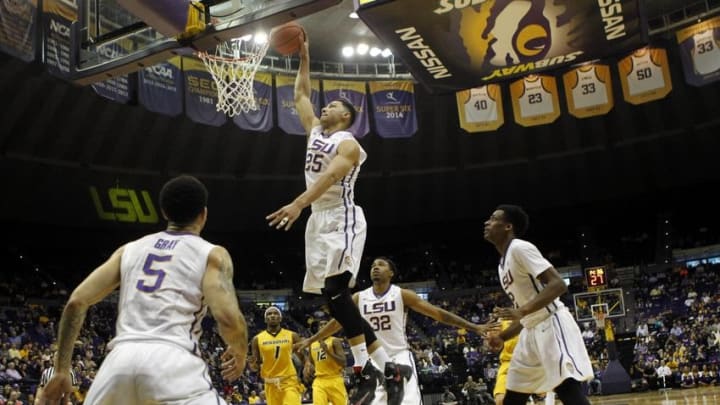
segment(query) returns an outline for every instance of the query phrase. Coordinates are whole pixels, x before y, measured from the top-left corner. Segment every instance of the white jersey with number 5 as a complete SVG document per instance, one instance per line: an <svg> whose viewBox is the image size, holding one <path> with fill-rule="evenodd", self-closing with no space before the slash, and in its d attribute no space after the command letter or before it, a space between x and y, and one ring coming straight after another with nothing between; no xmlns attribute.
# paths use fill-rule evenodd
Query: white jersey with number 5
<svg viewBox="0 0 720 405"><path fill-rule="evenodd" d="M408 344L405 331L406 326L407 314L402 297L401 288L395 285L391 285L388 291L384 294L380 296L376 296L372 287L359 292L358 301L358 306L362 315L368 322L390 357L403 350L408 349Z"/></svg>
<svg viewBox="0 0 720 405"><path fill-rule="evenodd" d="M129 341L158 342L172 343L194 353L199 354L198 341L201 334L201 320L205 315L207 308L203 303L202 282L211 249L215 246L199 236L184 232L171 232L165 231L149 235L125 245L121 260L121 280L116 327L116 336L109 344L110 349L118 343Z"/></svg>
<svg viewBox="0 0 720 405"><path fill-rule="evenodd" d="M317 181L320 176L326 171L332 160L338 153L338 145L345 140L357 141L350 131L337 131L328 135L323 134L321 126L313 127L309 136L305 164L305 173L306 187L308 188ZM354 185L360 171L360 167L366 159L367 155L363 148L358 144L360 151L360 158L358 164L344 177L334 184L320 197L312 203L313 211L329 207L353 204L354 196Z"/></svg>

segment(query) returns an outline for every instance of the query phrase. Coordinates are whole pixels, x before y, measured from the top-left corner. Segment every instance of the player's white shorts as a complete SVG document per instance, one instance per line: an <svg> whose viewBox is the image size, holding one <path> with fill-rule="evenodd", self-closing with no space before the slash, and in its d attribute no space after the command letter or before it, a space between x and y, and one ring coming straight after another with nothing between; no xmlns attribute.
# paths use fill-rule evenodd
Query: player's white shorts
<svg viewBox="0 0 720 405"><path fill-rule="evenodd" d="M405 382L404 395L401 405L420 405L423 403L418 380L417 371L411 352L408 350L404 350L391 357L391 360L397 364L402 364L410 366L413 370L411 378ZM378 384L375 394L375 397L370 405L387 405L387 397L386 392L382 384ZM373 362L376 368L380 369L380 371L384 373L384 371L378 367L377 363Z"/></svg>
<svg viewBox="0 0 720 405"><path fill-rule="evenodd" d="M533 327L522 330L512 356L507 377L506 389L524 393L538 393L551 391L567 378L571 378L581 381L587 381L594 375L587 351L578 326L573 317L566 308L561 308L553 314Z"/></svg>
<svg viewBox="0 0 720 405"><path fill-rule="evenodd" d="M354 286L361 260L367 232L367 226L363 210L358 206L339 205L325 210L313 211L308 220L305 235L306 265L306 273L302 291L311 293L320 294L327 277L340 274L349 270L352 274L350 287Z"/></svg>
<svg viewBox="0 0 720 405"><path fill-rule="evenodd" d="M186 350L171 344L142 342L123 342L116 345L109 353L103 362L86 396L84 405L137 405L153 404L176 405L189 405L226 404L214 388L209 377L206 363L199 357L194 355Z"/></svg>

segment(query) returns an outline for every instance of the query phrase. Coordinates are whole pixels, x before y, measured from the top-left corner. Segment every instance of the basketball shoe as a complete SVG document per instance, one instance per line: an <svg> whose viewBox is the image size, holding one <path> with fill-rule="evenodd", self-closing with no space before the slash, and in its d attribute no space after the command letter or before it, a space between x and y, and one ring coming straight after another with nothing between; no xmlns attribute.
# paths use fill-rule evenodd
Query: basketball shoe
<svg viewBox="0 0 720 405"><path fill-rule="evenodd" d="M385 368L385 381L384 385L387 393L387 405L399 405L402 403L404 396L404 387L405 381L410 379L412 375L412 368L409 366L392 362L387 362Z"/></svg>
<svg viewBox="0 0 720 405"><path fill-rule="evenodd" d="M378 385L378 381L382 381L382 373L372 365L371 361L368 360L363 368L356 366L353 367L353 375L351 378L353 388L351 388L349 405L369 405L375 397L375 391Z"/></svg>

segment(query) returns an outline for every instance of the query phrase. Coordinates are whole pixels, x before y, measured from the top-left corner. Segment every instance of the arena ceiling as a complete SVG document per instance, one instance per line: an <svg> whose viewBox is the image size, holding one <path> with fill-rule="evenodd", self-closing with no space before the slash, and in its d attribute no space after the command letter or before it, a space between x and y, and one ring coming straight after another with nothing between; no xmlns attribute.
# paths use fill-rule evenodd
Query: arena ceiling
<svg viewBox="0 0 720 405"><path fill-rule="evenodd" d="M320 60L333 61L347 61L341 54L341 48L346 44L355 45L360 42L365 42L372 46L376 45L383 46L382 41L376 37L366 24L359 19L352 19L347 16L354 10L353 0L344 0L338 5L298 20L308 32L311 48L311 56ZM655 19L664 15L682 14L683 10L690 7L701 8L706 6L706 0L645 0L644 6L649 19ZM368 57L360 58L355 55L351 61L367 62L380 59ZM708 0L707 3L716 3L720 4L719 0Z"/></svg>
<svg viewBox="0 0 720 405"><path fill-rule="evenodd" d="M511 201L527 205L537 212L572 207L595 207L595 211L609 213L634 208L653 216L665 207L679 207L693 201L706 203L710 200L696 197L720 185L717 155L720 145L717 107L720 103L720 84L696 88L684 85L680 66L673 66L674 90L667 99L635 107L620 101L607 116L578 120L564 114L556 123L530 129L509 122L498 132L470 135L459 129L454 95L431 95L416 86L419 132L409 139L383 139L372 133L360 141L370 155L358 184L357 198L374 224L388 226L458 221L482 221L497 203ZM266 229L263 216L305 188L302 174L304 137L286 135L277 130L266 133L244 133L230 122L219 129L194 123L184 116L168 117L145 110L142 106L117 104L97 96L90 87L79 87L50 76L38 67L0 53L0 92L5 99L5 108L0 110L0 177L5 187L0 205L0 221L29 221L92 226L62 212L79 197L92 209L87 193L88 185L158 187L170 174L193 173L209 183L214 196L216 227L229 230ZM324 21L338 22L338 26L310 22L317 47L332 34L363 27L358 19L353 26L343 24L353 3L347 0L334 10L339 19L323 17ZM657 12L671 10L684 1L649 1ZM83 185L80 197L74 195L76 185ZM614 94L622 94L618 84Z"/></svg>

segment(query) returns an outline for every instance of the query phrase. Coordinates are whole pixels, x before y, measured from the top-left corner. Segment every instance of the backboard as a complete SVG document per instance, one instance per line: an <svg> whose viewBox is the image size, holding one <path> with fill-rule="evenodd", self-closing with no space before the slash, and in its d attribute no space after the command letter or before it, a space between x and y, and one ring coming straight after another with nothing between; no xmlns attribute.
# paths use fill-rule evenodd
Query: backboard
<svg viewBox="0 0 720 405"><path fill-rule="evenodd" d="M136 4L143 3L148 7L156 7L152 0L75 0L48 0L60 3L73 3L77 8L75 17L72 12L62 18L69 24L70 36L69 52L56 51L53 56L66 54L69 59L64 77L78 84L86 85L133 72L178 55L189 54L196 50L211 50L219 43L260 31L269 32L272 27L322 10L336 4L342 0L227 0L223 1L211 0L201 1L206 10L204 30L192 36L180 39L163 35L158 28L147 22L153 20L149 14L143 15L135 9L135 15L126 8L128 3ZM164 1L174 6L177 10L163 9L154 14L156 19L170 14L187 15L188 1Z"/></svg>
<svg viewBox="0 0 720 405"><path fill-rule="evenodd" d="M606 317L609 318L625 317L625 309L623 291L621 288L615 288L595 292L575 293L573 297L575 308L576 321L589 321L593 320L593 307L603 307L607 306Z"/></svg>

